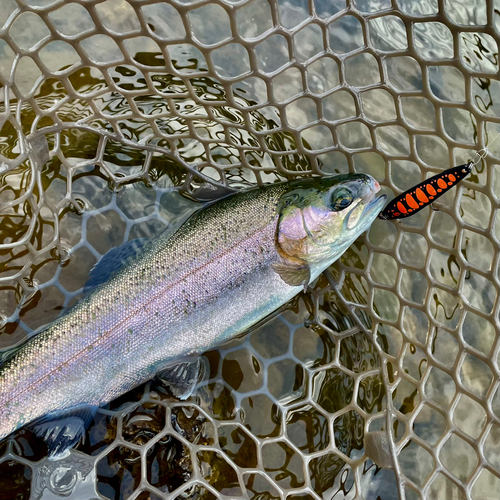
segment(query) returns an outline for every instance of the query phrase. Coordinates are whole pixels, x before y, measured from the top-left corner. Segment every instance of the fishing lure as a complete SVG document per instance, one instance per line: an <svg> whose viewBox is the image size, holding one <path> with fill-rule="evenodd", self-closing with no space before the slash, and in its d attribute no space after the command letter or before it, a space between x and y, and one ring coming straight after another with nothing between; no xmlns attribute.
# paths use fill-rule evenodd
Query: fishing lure
<svg viewBox="0 0 500 500"><path fill-rule="evenodd" d="M472 161L469 163L451 168L422 182L403 193L398 196L389 203L379 215L378 218L388 220L404 218L415 214L429 205L444 194L453 187L470 173L474 165Z"/></svg>
<svg viewBox="0 0 500 500"><path fill-rule="evenodd" d="M488 152L488 147L500 137L500 132L489 142L487 146L475 153L475 158L464 165L457 166L449 169L424 181L401 194L391 201L377 217L384 220L391 220L403 218L413 215L431 204L437 199L443 195L469 174L474 166L487 156Z"/></svg>

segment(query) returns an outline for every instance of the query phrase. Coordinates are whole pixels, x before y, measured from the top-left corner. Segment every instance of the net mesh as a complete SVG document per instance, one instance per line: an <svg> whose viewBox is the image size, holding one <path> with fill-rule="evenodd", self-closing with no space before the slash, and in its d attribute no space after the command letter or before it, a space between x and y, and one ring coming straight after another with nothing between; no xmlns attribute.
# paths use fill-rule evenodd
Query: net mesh
<svg viewBox="0 0 500 500"><path fill-rule="evenodd" d="M107 250L129 239L155 236L196 207L178 192L193 193L206 184L243 188L304 175L359 171L373 175L391 196L446 168L464 163L500 131L499 77L500 1L332 0L173 1L135 0L3 0L0 15L0 276L1 349L15 346L78 300L90 269ZM378 221L289 310L248 336L205 355L205 377L190 400L182 404L149 383L99 412L84 442L72 456L73 468L47 462L24 433L3 444L0 468L3 490L23 498L128 498L132 499L240 497L265 498L498 499L500 490L499 200L500 142L496 142L467 179L436 203L437 211L427 209L401 223Z"/></svg>

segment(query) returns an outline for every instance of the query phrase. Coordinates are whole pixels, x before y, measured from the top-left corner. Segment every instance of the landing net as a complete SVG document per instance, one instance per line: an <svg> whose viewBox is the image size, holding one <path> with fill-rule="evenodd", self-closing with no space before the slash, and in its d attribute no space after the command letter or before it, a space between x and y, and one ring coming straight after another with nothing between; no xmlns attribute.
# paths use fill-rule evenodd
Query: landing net
<svg viewBox="0 0 500 500"><path fill-rule="evenodd" d="M0 23L0 347L6 351L79 300L90 269L107 250L130 239L155 236L195 206L179 193L192 193L207 183L240 189L306 175L357 171L373 175L391 197L446 168L468 162L500 131L500 88L499 75L500 1L324 0L181 1L129 0L2 0ZM313 291L300 297L287 312L250 335L205 356L206 375L192 399L182 404L149 385L100 411L77 455L80 461L74 470L53 471L25 434L2 446L0 462L0 498L83 498L115 499L225 498L354 499L498 499L500 494L500 421L499 248L500 144L497 140L478 161L471 175L430 209L400 223L377 221L319 281Z"/></svg>

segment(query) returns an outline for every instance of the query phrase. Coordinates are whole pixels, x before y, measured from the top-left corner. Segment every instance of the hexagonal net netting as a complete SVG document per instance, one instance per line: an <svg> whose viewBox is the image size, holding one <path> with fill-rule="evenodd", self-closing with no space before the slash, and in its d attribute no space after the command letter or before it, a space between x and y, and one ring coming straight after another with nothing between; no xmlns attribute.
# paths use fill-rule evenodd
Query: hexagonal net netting
<svg viewBox="0 0 500 500"><path fill-rule="evenodd" d="M284 0L2 0L0 15L0 348L13 348L80 299L90 269L107 250L135 237L153 237L199 206L182 195L209 183L241 188L303 176L357 171L372 174L391 197L443 169L466 162L500 131L500 0ZM400 223L378 220L315 285L272 321L248 335L205 355L205 376L190 399L181 403L152 382L100 410L86 437L65 465L47 461L43 447L26 429L0 445L0 498L186 499L190 498L329 499L498 499L500 495L500 424L499 245L500 141L496 141L466 180L430 208Z"/></svg>

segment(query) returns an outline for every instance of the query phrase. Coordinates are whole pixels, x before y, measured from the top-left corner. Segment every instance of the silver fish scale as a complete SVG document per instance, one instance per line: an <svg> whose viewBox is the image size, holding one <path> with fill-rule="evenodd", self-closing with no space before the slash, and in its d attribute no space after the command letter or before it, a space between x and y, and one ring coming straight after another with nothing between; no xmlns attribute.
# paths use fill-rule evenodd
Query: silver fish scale
<svg viewBox="0 0 500 500"><path fill-rule="evenodd" d="M286 285L270 267L278 259L274 244L276 229L278 200L287 188L283 184L229 198L194 215L172 236L161 236L154 240L140 257L84 299L53 325L19 350L13 358L0 368L0 435L7 436L16 426L56 410L71 407L83 402L96 405L107 402L149 379L173 358L209 348L246 329L255 322L255 314L266 316L293 296L296 288Z"/></svg>

